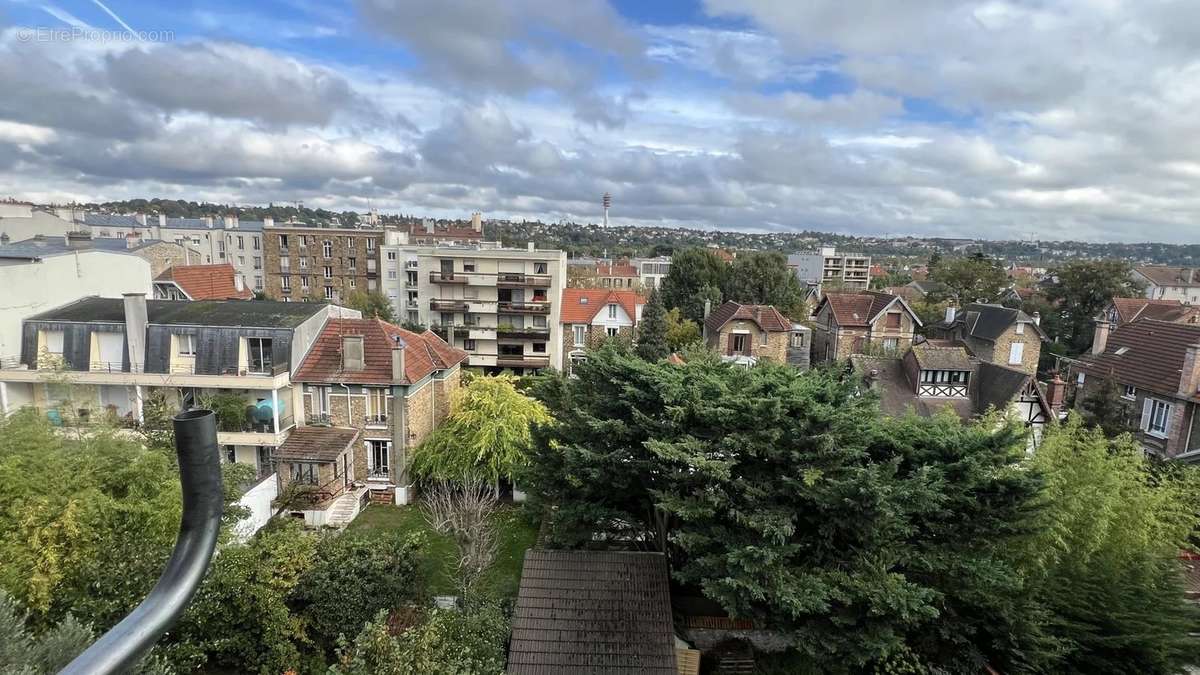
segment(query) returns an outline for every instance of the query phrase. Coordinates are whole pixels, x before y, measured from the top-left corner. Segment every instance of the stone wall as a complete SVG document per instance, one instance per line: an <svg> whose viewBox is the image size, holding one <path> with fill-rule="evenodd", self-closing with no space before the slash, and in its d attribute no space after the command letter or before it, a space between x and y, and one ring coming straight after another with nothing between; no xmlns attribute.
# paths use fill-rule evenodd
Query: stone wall
<svg viewBox="0 0 1200 675"><path fill-rule="evenodd" d="M325 230L318 228L271 228L263 232L265 292L273 299L290 298L294 301L309 300L325 301L325 286L332 286L336 298L344 302L353 291L368 292L373 282L376 290L381 290L381 234L372 231L356 232ZM290 277L290 292L283 292L282 279L285 275L279 263L285 252L281 245L281 234L288 239L286 253L290 263L286 276ZM331 241L332 251L329 259L324 256L323 244L327 240ZM332 279L325 279L324 266L332 267ZM375 271L368 274L368 259L374 259ZM308 276L309 284L307 291L303 288L302 279ZM374 248L368 252L367 240L375 240ZM308 245L301 249L301 237L307 237ZM301 269L301 258L307 260L307 268ZM349 264L350 258L354 258L355 264L352 270ZM348 249L347 240L353 244Z"/></svg>
<svg viewBox="0 0 1200 675"><path fill-rule="evenodd" d="M428 382L412 393L405 400L405 416L408 422L408 447L415 447L425 440L434 428L433 414L436 408L435 389L432 382Z"/></svg>
<svg viewBox="0 0 1200 675"><path fill-rule="evenodd" d="M1009 327L996 341L988 358L979 352L975 352L980 358L991 362L1016 368L1030 374L1036 373L1041 347L1041 340L1037 332L1030 326L1026 326L1022 334L1017 334L1015 327ZM1020 365L1008 363L1011 347L1015 343L1024 343L1022 359ZM973 340L969 343L974 348L974 343L983 341Z"/></svg>

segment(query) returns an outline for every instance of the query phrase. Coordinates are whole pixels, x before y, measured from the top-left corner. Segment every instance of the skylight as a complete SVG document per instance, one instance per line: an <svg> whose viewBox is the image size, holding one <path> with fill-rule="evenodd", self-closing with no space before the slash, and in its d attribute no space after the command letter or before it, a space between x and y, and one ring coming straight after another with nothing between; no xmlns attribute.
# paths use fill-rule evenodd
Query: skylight
<svg viewBox="0 0 1200 675"><path fill-rule="evenodd" d="M1115 351L1115 355L1122 355L1128 352L1130 348L1125 346L1119 348Z"/></svg>

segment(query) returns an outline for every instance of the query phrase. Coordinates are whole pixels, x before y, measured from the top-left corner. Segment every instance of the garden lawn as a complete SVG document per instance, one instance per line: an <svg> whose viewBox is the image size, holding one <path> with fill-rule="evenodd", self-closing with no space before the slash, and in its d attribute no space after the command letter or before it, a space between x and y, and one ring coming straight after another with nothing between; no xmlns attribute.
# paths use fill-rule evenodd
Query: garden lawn
<svg viewBox="0 0 1200 675"><path fill-rule="evenodd" d="M455 578L457 549L452 539L433 530L426 521L419 506L396 506L371 504L346 529L346 536L370 536L374 533L397 532L402 534L419 533L425 542L422 548L422 570L429 581L429 590L432 595L457 595L459 591ZM498 546L496 558L480 580L480 591L484 596L499 600L515 598L518 588L524 552L536 542L537 526L527 521L519 506L504 506L494 516Z"/></svg>

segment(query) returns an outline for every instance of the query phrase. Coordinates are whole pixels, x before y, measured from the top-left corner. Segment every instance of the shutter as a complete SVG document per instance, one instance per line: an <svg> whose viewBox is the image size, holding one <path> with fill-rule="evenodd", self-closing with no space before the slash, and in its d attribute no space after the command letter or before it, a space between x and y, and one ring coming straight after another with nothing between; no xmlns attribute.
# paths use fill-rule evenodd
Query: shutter
<svg viewBox="0 0 1200 675"><path fill-rule="evenodd" d="M1148 430L1150 416L1151 402L1151 398L1145 398L1143 402L1143 407L1142 414L1139 426L1142 431Z"/></svg>
<svg viewBox="0 0 1200 675"><path fill-rule="evenodd" d="M1166 413L1164 417L1163 434L1164 437L1170 437L1172 426L1172 420L1174 412L1174 406L1169 404L1166 406Z"/></svg>
<svg viewBox="0 0 1200 675"><path fill-rule="evenodd" d="M727 355L735 355L734 346L734 341L735 337L733 333L728 334Z"/></svg>

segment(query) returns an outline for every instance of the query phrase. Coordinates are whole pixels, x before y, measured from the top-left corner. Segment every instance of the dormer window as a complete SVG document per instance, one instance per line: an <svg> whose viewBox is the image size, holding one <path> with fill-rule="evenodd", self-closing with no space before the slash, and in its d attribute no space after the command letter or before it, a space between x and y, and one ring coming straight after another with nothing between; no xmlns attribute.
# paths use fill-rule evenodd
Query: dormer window
<svg viewBox="0 0 1200 675"><path fill-rule="evenodd" d="M588 298L586 297L580 297L578 302L582 305L584 305L588 304Z"/></svg>
<svg viewBox="0 0 1200 675"><path fill-rule="evenodd" d="M969 371L953 370L921 370L917 392L918 396L938 398L963 398L968 397Z"/></svg>

